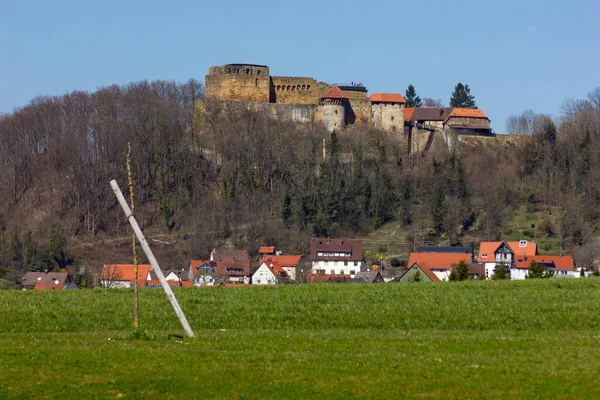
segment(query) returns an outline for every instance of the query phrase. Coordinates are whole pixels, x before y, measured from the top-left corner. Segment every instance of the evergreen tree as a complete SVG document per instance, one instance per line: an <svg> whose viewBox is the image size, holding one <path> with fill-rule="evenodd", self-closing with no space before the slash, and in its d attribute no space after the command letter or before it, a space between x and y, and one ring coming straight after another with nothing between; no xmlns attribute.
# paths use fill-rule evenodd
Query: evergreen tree
<svg viewBox="0 0 600 400"><path fill-rule="evenodd" d="M455 280L459 280L459 281L468 279L468 270L469 266L467 262L464 260L460 260L455 269L453 272L455 271Z"/></svg>
<svg viewBox="0 0 600 400"><path fill-rule="evenodd" d="M499 280L510 279L510 276L503 262L499 264L497 264L494 270L492 277L493 280Z"/></svg>
<svg viewBox="0 0 600 400"><path fill-rule="evenodd" d="M455 87L450 100L450 107L473 108L477 108L475 101L475 97L470 94L470 89L468 84L464 86L460 81Z"/></svg>
<svg viewBox="0 0 600 400"><path fill-rule="evenodd" d="M436 190L435 195L432 206L431 211L430 210L433 226L435 232L438 236L442 233L444 226L444 219L447 211L445 199L445 194L443 189L440 184Z"/></svg>
<svg viewBox="0 0 600 400"><path fill-rule="evenodd" d="M548 278L552 276L550 272L546 270L546 269L543 265L535 263L532 261L528 269L528 273L526 277L526 278L531 279L544 278Z"/></svg>
<svg viewBox="0 0 600 400"><path fill-rule="evenodd" d="M410 84L407 89L405 93L405 107L418 107L422 106L422 103L420 98L417 94L413 85L411 84Z"/></svg>
<svg viewBox="0 0 600 400"><path fill-rule="evenodd" d="M282 204L282 218L286 227L290 226L289 225L289 222L292 215L291 198L289 194L290 193L286 193Z"/></svg>

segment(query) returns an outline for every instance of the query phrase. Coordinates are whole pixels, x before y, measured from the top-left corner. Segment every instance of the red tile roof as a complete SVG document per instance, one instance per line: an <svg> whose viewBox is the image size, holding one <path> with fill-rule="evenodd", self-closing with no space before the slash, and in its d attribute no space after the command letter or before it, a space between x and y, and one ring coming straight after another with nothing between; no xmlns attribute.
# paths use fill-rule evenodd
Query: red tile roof
<svg viewBox="0 0 600 400"><path fill-rule="evenodd" d="M108 265L104 265L102 272L102 280L113 281L128 281L132 284L134 284L134 264L110 264ZM138 269L138 274L137 279L139 283L143 284L149 272L152 268L152 266L148 264L139 264Z"/></svg>
<svg viewBox="0 0 600 400"><path fill-rule="evenodd" d="M280 265L282 267L296 267L301 259L301 255L282 255L278 256L274 255L266 255L261 258L261 263L271 263Z"/></svg>
<svg viewBox="0 0 600 400"><path fill-rule="evenodd" d="M453 108L451 112L446 119L446 122L449 118L453 117L470 118L483 118L488 119L488 118L482 111L478 109L466 108Z"/></svg>
<svg viewBox="0 0 600 400"><path fill-rule="evenodd" d="M495 253L502 244L506 243L515 256L519 255L520 256L526 255L527 256L532 256L537 254L537 244L533 241L517 241L503 242L499 241L497 242L481 242L478 258L478 262L496 262ZM525 243L525 247L521 247L521 242Z"/></svg>
<svg viewBox="0 0 600 400"><path fill-rule="evenodd" d="M511 242L506 242L511 249L515 255L524 256L522 255L531 256L537 255L537 244L535 241L509 241ZM526 245L521 247L521 242Z"/></svg>
<svg viewBox="0 0 600 400"><path fill-rule="evenodd" d="M369 98L371 102L378 102L399 103L405 103L405 100L401 94L389 93L374 93Z"/></svg>
<svg viewBox="0 0 600 400"><path fill-rule="evenodd" d="M322 96L323 99L349 99L349 96L341 89L336 85L334 85L331 89Z"/></svg>
<svg viewBox="0 0 600 400"><path fill-rule="evenodd" d="M413 118L412 117L414 111L414 107L404 108L404 119L405 121L409 121Z"/></svg>
<svg viewBox="0 0 600 400"><path fill-rule="evenodd" d="M63 289L63 285L57 284L35 284L34 289L35 290L59 290Z"/></svg>
<svg viewBox="0 0 600 400"><path fill-rule="evenodd" d="M520 256L515 256L515 267L519 269L527 269L532 262L540 264L553 264L556 269L569 270L574 270L574 263L572 257L568 256L557 256L538 255L534 256L528 256L524 257Z"/></svg>
<svg viewBox="0 0 600 400"><path fill-rule="evenodd" d="M259 254L271 254L275 252L275 247L273 246L261 246L259 249Z"/></svg>
<svg viewBox="0 0 600 400"><path fill-rule="evenodd" d="M407 264L410 268L415 264L417 264L422 268L451 270L453 265L457 264L461 261L466 261L469 265L471 262L471 258L469 254L453 253L418 253L414 252L410 254Z"/></svg>
<svg viewBox="0 0 600 400"><path fill-rule="evenodd" d="M479 253L477 261L481 263L490 262L496 262L495 254L496 250L501 246L503 242L481 242L480 245Z"/></svg>

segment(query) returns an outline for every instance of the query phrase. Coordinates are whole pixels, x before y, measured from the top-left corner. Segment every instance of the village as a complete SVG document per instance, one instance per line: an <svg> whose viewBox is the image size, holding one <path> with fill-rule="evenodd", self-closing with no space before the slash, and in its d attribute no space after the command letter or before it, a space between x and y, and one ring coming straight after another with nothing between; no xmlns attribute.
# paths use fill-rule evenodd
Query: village
<svg viewBox="0 0 600 400"><path fill-rule="evenodd" d="M537 266L542 272L541 277L570 278L588 277L592 273L576 267L572 257L565 255L539 255L535 240L481 242L477 257L471 247L447 246L422 246L410 254L404 268L388 268L380 262L366 263L362 239L313 238L308 262L304 263L302 255L288 255L272 246L259 247L257 259L252 260L247 250L214 249L207 260L193 259L187 268L164 270L163 274L171 287L194 287L264 285L278 285L302 283L361 283L410 282L442 282L455 280L454 276L462 264L467 279L477 280L494 279L522 280L533 277L531 273L532 266ZM98 283L101 288L130 288L134 286L149 288L160 288L161 284L150 264L139 264L136 277L134 264L106 264ZM21 285L23 289L36 290L70 290L79 288L67 272L26 272Z"/></svg>

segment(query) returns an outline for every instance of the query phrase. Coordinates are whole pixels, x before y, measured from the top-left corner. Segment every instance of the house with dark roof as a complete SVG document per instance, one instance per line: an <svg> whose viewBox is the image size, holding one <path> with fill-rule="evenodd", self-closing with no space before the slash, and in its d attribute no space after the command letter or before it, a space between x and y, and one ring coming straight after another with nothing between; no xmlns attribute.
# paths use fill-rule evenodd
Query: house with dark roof
<svg viewBox="0 0 600 400"><path fill-rule="evenodd" d="M445 246L421 246L417 248L417 253L450 253L473 254L473 247Z"/></svg>
<svg viewBox="0 0 600 400"><path fill-rule="evenodd" d="M490 121L484 112L478 109L466 108L438 107L417 107L415 108L406 108L404 111L404 118L405 124L419 128L444 131L452 130L457 133L462 134L468 134L489 135L493 132L490 126Z"/></svg>
<svg viewBox="0 0 600 400"><path fill-rule="evenodd" d="M21 283L21 287L24 289L35 290L62 290L67 288L71 289L73 285L69 286L73 282L67 272L34 272L30 271L25 274Z"/></svg>
<svg viewBox="0 0 600 400"><path fill-rule="evenodd" d="M361 271L356 274L352 280L352 282L357 283L383 283L384 281L383 277L379 271Z"/></svg>
<svg viewBox="0 0 600 400"><path fill-rule="evenodd" d="M312 274L347 275L353 277L359 272L366 269L363 259L362 250L362 240L354 239L349 239L313 238L311 244L311 252L310 259L312 262Z"/></svg>

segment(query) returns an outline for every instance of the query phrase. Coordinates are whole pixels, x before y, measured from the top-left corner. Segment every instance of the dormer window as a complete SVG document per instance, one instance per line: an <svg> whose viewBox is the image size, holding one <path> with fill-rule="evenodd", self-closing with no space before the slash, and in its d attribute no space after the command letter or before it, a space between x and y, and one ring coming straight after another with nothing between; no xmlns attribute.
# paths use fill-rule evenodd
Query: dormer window
<svg viewBox="0 0 600 400"><path fill-rule="evenodd" d="M519 247L522 248L526 248L527 246L527 241L525 240L521 240L519 243Z"/></svg>

